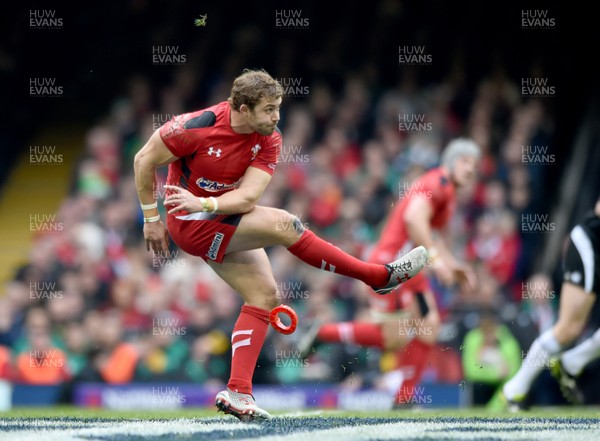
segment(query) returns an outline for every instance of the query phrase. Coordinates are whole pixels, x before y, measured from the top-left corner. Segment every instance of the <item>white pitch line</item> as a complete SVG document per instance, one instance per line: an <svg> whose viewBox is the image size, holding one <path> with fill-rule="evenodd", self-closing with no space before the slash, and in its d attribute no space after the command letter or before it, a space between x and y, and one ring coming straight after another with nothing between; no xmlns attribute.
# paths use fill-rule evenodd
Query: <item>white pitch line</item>
<svg viewBox="0 0 600 441"><path fill-rule="evenodd" d="M283 437L287 441L301 441L308 438L323 440L344 441L378 439L387 440L407 438L416 439L433 439L437 437L453 440L475 440L492 438L504 441L522 440L551 441L600 439L600 425L594 422L579 424L571 424L568 420L556 421L504 420L494 421L465 419L446 422L425 420L399 420L390 423L372 424L360 424L360 420L356 420L357 424L337 428L314 430L298 428L291 428L287 434L283 432L286 428L285 424L279 425L279 434L243 439L254 441L280 441ZM214 431L235 431L249 429L261 429L261 424L246 424L225 419L207 423L203 423L184 418L173 420L162 420L102 421L84 424L80 421L53 421L35 420L27 421L27 429L20 431L11 430L0 435L1 441L30 441L40 437L43 441L83 441L82 436L86 436L85 441L90 441L102 436L118 435L157 436L171 434L209 434ZM25 422L18 419L0 420L0 432L3 428Z"/></svg>
<svg viewBox="0 0 600 441"><path fill-rule="evenodd" d="M243 424L237 421L231 422L223 421L208 424L193 422L188 419L175 419L177 420L159 421L146 420L138 421L122 421L85 423L86 427L60 428L59 426L67 426L72 425L81 426L82 422L68 422L56 424L48 424L48 427L44 427L43 421L32 422L37 428L20 431L13 431L7 432L0 437L1 441L30 441L36 437L43 437L43 441L83 441L82 436L86 436L85 441L90 441L97 437L109 435L124 435L153 436L171 434L184 434L207 433L215 431L229 430L230 431L261 428L255 424ZM10 424L10 420L4 420L3 422ZM0 424L0 430L2 426L8 424ZM53 420L48 423L57 423Z"/></svg>
<svg viewBox="0 0 600 441"><path fill-rule="evenodd" d="M281 418L296 418L301 417L322 416L326 415L329 416L336 414L330 411L318 410L313 410L311 411L298 411L281 414L274 415L274 419ZM338 412L341 413L341 411Z"/></svg>
<svg viewBox="0 0 600 441"><path fill-rule="evenodd" d="M355 425L337 428L289 433L250 438L242 438L237 441L279 441L284 435L286 441L302 441L307 438L332 441L344 441L378 439L385 439L394 440L410 437L414 439L434 439L438 436L445 439L466 440L495 439L509 441L518 440L553 441L576 440L587 441L591 439L600 439L600 427L591 424L586 427L578 424L572 425L568 423L558 422L551 424L525 421L518 423L511 421L504 422L470 421L448 423L436 421L425 421L408 421L370 425Z"/></svg>

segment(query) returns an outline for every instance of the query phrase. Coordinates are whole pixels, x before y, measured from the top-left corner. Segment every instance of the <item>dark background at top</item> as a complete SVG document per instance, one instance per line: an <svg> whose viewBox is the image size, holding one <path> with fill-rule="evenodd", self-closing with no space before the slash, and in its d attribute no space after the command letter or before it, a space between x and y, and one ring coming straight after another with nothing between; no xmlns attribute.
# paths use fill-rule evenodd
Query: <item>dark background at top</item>
<svg viewBox="0 0 600 441"><path fill-rule="evenodd" d="M426 45L433 57L434 64L418 71L421 85L440 81L447 73L458 53L465 61L467 86L472 87L496 65L501 65L516 82L530 74L530 66L537 60L551 84L556 85L557 95L551 103L557 124L555 142L559 160L566 156L579 121L596 89L595 72L588 66L597 49L598 37L591 22L593 15L588 6L578 6L568 2L449 2L440 0L394 2L402 5L402 17L377 21L378 2L271 1L234 3L230 2L162 1L137 1L87 2L27 2L2 8L0 49L12 62L0 68L3 131L0 139L4 160L0 169L3 176L12 160L43 125L71 123L91 124L106 113L112 100L124 91L127 79L134 73L145 73L157 89L170 81L171 71L151 65L151 45L178 45L187 53L207 42L203 55L205 65L196 102L188 104L195 108L206 104L202 86L211 83L224 69L224 62L231 49L233 37L240 28L251 23L259 25L267 38L258 50L248 53L243 65L275 71L280 55L291 50L292 72L297 77L326 80L335 88L343 83L345 75L369 61L377 63L381 89L397 83L401 70L397 63L398 44ZM56 77L58 84L64 86L65 96L57 99L29 98L29 77ZM556 20L556 30L521 30L520 21L522 9L546 9ZM301 9L311 22L308 30L280 30L275 27L274 9ZM30 30L29 9L55 9L65 22L61 30ZM315 68L316 53L335 43L337 61ZM206 12L208 16L206 28L193 26L193 19Z"/></svg>

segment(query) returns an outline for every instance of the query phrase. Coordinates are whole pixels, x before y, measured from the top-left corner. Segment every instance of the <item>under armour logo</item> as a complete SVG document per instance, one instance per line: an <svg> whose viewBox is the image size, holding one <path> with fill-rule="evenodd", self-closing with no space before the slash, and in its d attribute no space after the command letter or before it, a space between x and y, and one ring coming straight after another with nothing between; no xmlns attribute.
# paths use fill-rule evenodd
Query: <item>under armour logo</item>
<svg viewBox="0 0 600 441"><path fill-rule="evenodd" d="M403 277L398 276L397 275L396 280L398 283L402 283L407 281L411 278L410 277L408 273L405 273Z"/></svg>
<svg viewBox="0 0 600 441"><path fill-rule="evenodd" d="M215 150L214 147L210 146L208 151L208 155L212 156L213 154L213 153L218 157L222 156L221 155L221 149L219 149Z"/></svg>

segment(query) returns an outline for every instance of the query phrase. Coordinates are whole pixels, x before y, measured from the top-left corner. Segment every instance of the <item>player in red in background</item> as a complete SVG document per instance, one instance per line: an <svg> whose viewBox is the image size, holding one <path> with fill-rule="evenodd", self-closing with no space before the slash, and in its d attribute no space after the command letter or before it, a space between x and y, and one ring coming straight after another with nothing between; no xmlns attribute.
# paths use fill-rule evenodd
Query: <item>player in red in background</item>
<svg viewBox="0 0 600 441"><path fill-rule="evenodd" d="M268 419L270 414L257 406L252 395L252 378L258 356L266 336L270 311L276 304L276 283L264 247L282 244L293 254L310 265L360 280L383 294L417 274L426 264L427 252L420 246L401 259L389 264L363 262L349 255L305 229L299 219L283 210L257 205L274 172L282 139L277 127L283 92L281 85L266 72L247 70L234 81L229 99L206 109L177 116L156 131L135 157L135 181L144 214L144 235L148 249L158 253L168 251L167 230L160 220L153 194L156 167L169 164L164 205L168 208L167 225L168 231L175 243L189 254L200 257L245 300L232 334L232 367L227 389L216 395L216 404L219 409L246 421L256 418Z"/></svg>
<svg viewBox="0 0 600 441"><path fill-rule="evenodd" d="M455 205L455 190L472 182L476 176L476 168L480 153L479 147L470 139L458 138L449 143L443 153L440 167L431 170L412 183L401 197L401 201L395 206L387 219L380 238L370 255L369 262L380 263L400 256L416 245L423 245L428 251L433 272L439 281L448 286L457 282L470 290L474 284L474 275L471 269L456 260L451 254L440 236L434 239L433 230L443 230L451 218ZM427 359L439 333L440 319L436 303L428 281L423 272L382 298L371 291L373 322L356 322L323 324L316 322L307 332L299 344L300 353L306 358L316 340L323 342L341 342L374 347L388 351L395 351L402 380L394 401L396 406L413 403L413 394L420 381Z"/></svg>

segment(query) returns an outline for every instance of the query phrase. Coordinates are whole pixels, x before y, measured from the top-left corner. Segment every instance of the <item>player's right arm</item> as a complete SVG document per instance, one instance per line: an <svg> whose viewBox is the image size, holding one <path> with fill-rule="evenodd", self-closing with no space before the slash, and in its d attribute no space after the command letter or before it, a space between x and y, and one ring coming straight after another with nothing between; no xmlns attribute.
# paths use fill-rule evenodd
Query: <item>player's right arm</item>
<svg viewBox="0 0 600 441"><path fill-rule="evenodd" d="M454 279L459 284L467 291L472 291L475 287L476 281L476 277L474 272L470 266L456 259L452 254L447 244L450 242L447 229L446 228L439 232L440 233L436 242L435 246L441 259L437 260L443 261L448 268L452 271ZM436 268L434 260L434 271Z"/></svg>
<svg viewBox="0 0 600 441"><path fill-rule="evenodd" d="M403 221L406 227L408 235L413 243L424 246L428 250L434 247L434 241L431 226L431 220L433 216L433 207L425 198L417 197L410 200L404 212Z"/></svg>
<svg viewBox="0 0 600 441"><path fill-rule="evenodd" d="M148 141L135 156L134 163L135 183L140 203L146 205L155 203L154 188L156 168L162 166L172 163L178 159L165 145L160 136L159 130L156 130ZM158 222L150 222L144 223L144 234L148 252L151 248L156 254L168 250L167 231L163 223L159 220ZM157 208L144 210L144 218L150 218L160 215Z"/></svg>

